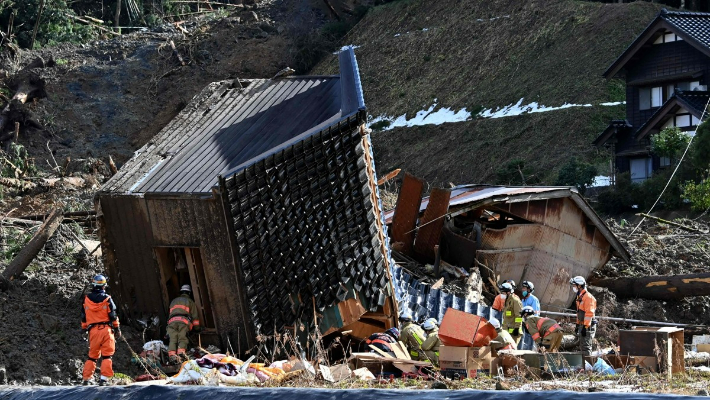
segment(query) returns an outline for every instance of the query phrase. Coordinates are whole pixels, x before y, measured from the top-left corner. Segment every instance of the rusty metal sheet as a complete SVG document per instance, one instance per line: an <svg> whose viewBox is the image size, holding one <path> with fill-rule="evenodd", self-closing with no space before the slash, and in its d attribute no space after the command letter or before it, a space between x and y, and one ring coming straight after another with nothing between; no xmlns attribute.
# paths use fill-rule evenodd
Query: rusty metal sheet
<svg viewBox="0 0 710 400"><path fill-rule="evenodd" d="M434 250L434 246L439 244L444 221L443 217L448 211L451 192L449 190L434 188L429 196L429 203L420 222L414 246L414 252L432 263L435 257Z"/></svg>
<svg viewBox="0 0 710 400"><path fill-rule="evenodd" d="M416 223L419 213L419 207L421 203L424 185L423 181L407 173L403 180L393 217L391 226L392 238L394 242L402 242L403 246L401 251L405 254L411 255L415 234Z"/></svg>

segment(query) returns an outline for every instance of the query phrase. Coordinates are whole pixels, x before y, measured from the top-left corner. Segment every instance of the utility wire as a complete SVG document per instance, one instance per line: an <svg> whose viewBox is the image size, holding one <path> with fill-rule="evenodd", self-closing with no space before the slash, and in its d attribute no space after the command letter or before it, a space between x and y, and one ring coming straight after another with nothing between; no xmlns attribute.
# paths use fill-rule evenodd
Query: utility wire
<svg viewBox="0 0 710 400"><path fill-rule="evenodd" d="M710 106L710 97L704 109L700 119L700 122L693 133L693 136L691 136L687 146L669 179L664 188L650 209L645 213L649 215L656 206L667 189L683 161L697 133L698 127L702 124L705 117L707 113L708 106ZM647 217L643 216L641 221L637 225L627 237L631 237L640 226L644 222Z"/></svg>

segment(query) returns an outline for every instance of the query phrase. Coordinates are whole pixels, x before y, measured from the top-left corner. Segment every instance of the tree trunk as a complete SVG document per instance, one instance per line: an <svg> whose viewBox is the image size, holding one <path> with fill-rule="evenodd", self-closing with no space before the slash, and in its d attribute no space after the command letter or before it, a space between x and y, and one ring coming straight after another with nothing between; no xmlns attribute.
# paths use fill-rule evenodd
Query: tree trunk
<svg viewBox="0 0 710 400"><path fill-rule="evenodd" d="M121 0L116 0L116 7L114 19L114 30L118 33L120 34L121 30L120 29L120 18L121 4Z"/></svg>
<svg viewBox="0 0 710 400"><path fill-rule="evenodd" d="M695 274L660 276L637 277L629 278L614 278L590 280L591 285L607 288L618 296L625 298L640 298L660 300L674 300L681 299L685 297L702 296L706 296L710 295L710 273Z"/></svg>
<svg viewBox="0 0 710 400"><path fill-rule="evenodd" d="M41 225L31 239L23 248L6 268L2 275L6 280L10 280L14 277L22 273L37 255L47 241L54 233L61 223L64 215L60 209L54 209L49 215L45 222Z"/></svg>

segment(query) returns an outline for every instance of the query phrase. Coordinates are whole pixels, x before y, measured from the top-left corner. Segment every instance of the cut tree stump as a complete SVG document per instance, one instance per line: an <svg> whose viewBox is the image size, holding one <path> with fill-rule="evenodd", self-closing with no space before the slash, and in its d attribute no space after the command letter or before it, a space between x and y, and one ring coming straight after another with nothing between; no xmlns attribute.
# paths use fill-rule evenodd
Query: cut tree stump
<svg viewBox="0 0 710 400"><path fill-rule="evenodd" d="M50 237L52 237L56 230L60 225L63 219L63 214L61 209L54 209L49 215L45 222L40 226L31 239L22 249L6 268L2 275L5 280L10 280L22 273L37 255Z"/></svg>
<svg viewBox="0 0 710 400"><path fill-rule="evenodd" d="M606 288L620 297L627 298L639 298L661 300L670 300L681 299L685 297L704 296L710 295L710 273L660 276L635 277L613 278L590 280L590 285Z"/></svg>

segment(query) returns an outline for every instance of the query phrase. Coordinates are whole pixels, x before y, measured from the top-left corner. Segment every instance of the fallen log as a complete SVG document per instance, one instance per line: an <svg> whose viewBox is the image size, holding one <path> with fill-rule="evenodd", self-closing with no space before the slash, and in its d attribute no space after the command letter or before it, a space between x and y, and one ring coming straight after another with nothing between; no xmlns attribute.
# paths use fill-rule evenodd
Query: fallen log
<svg viewBox="0 0 710 400"><path fill-rule="evenodd" d="M660 300L673 300L696 296L706 296L710 295L710 273L660 276L633 277L600 279L591 279L589 283L592 285L606 288L620 297L627 298L640 298Z"/></svg>
<svg viewBox="0 0 710 400"><path fill-rule="evenodd" d="M11 280L16 276L22 273L37 255L47 241L54 233L61 223L63 219L63 215L60 209L54 209L42 225L38 229L30 240L22 249L6 268L2 275L5 280Z"/></svg>
<svg viewBox="0 0 710 400"><path fill-rule="evenodd" d="M644 213L638 213L635 215L655 220L664 224L672 225L684 230L692 232L698 232L703 234L707 234L708 232L703 231L699 229L693 227L689 227L672 221L670 221Z"/></svg>

